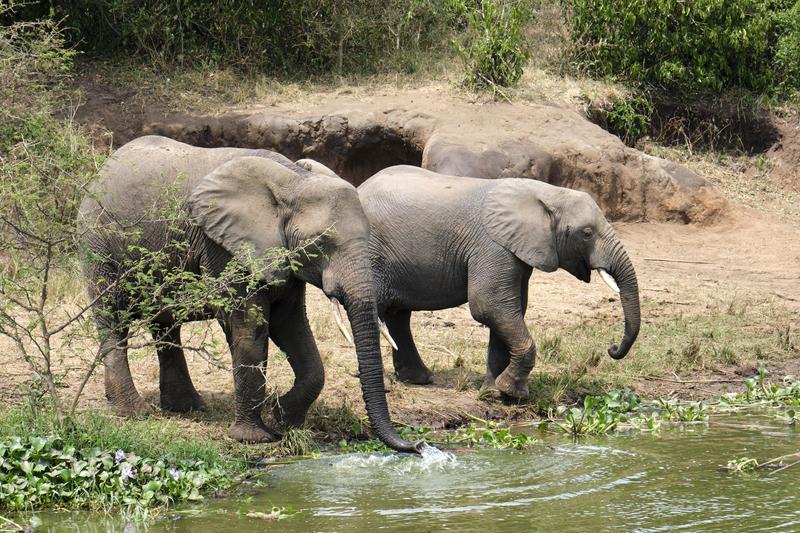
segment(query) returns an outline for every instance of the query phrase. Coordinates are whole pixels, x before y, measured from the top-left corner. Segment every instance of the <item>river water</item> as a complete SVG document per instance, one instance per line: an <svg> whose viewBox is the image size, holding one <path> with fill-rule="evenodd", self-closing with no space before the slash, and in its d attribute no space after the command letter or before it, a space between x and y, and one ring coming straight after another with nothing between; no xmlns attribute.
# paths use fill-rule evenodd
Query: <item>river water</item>
<svg viewBox="0 0 800 533"><path fill-rule="evenodd" d="M147 531L237 532L260 531L311 532L346 532L397 531L417 533L439 531L477 532L576 531L800 531L800 465L770 475L769 471L738 475L721 469L728 460L745 456L764 460L800 451L800 432L769 414L713 416L706 424L664 425L659 433L632 431L573 442L566 437L546 436L541 444L527 451L486 450L452 453L433 452L422 458L393 454L331 456L280 467L265 474L249 496L205 500L200 506L178 509L147 525ZM54 513L41 515L44 531L143 531L145 527L112 517ZM281 520L266 518L274 507L292 507Z"/></svg>

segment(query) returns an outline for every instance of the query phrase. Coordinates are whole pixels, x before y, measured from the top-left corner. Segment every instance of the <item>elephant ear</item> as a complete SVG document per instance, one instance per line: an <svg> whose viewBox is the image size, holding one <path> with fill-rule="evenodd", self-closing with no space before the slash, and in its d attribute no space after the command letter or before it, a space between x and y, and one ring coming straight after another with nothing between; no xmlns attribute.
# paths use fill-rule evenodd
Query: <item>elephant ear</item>
<svg viewBox="0 0 800 533"><path fill-rule="evenodd" d="M521 260L532 267L548 272L554 271L558 268L559 262L554 240L554 228L550 211L538 191L540 183L528 179L505 179L489 190L483 205L481 216L483 225L493 241L510 251Z"/></svg>
<svg viewBox="0 0 800 533"><path fill-rule="evenodd" d="M206 235L232 255L237 256L243 253L253 253L253 257L260 258L271 248L285 246L284 226L279 205L274 192L278 188L287 186L299 177L286 167L268 159L257 157L242 157L225 163L199 180L188 195L187 206L193 221L202 228Z"/></svg>

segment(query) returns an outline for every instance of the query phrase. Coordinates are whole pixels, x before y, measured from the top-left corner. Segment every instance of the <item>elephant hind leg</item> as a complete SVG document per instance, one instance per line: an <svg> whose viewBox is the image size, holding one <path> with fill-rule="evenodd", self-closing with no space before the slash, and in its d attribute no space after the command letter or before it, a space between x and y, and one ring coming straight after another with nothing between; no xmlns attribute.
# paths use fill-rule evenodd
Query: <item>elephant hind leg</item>
<svg viewBox="0 0 800 533"><path fill-rule="evenodd" d="M388 330L398 346L398 350L393 349L392 354L395 371L399 380L407 383L423 385L433 383L433 374L423 362L414 341L410 327L411 311L386 312L386 322Z"/></svg>
<svg viewBox="0 0 800 533"><path fill-rule="evenodd" d="M295 375L294 383L291 389L277 400L278 402L273 411L276 420L281 421L288 427L298 427L303 425L309 408L323 390L325 376L323 364L309 325L305 310L305 287L295 290L286 298L274 304L271 313L270 336L278 348L284 351Z"/></svg>
<svg viewBox="0 0 800 533"><path fill-rule="evenodd" d="M105 327L104 325L97 325L101 340L100 351L102 358L104 369L105 394L115 413L119 416L129 417L146 415L152 412L150 405L141 397L133 382L127 356L127 329Z"/></svg>
<svg viewBox="0 0 800 533"><path fill-rule="evenodd" d="M160 371L159 385L160 391L160 404L162 409L182 413L193 411L202 411L206 410L206 405L196 390L191 380L182 346L180 334L180 324L171 324L153 323L150 328L154 340L157 344L157 349Z"/></svg>

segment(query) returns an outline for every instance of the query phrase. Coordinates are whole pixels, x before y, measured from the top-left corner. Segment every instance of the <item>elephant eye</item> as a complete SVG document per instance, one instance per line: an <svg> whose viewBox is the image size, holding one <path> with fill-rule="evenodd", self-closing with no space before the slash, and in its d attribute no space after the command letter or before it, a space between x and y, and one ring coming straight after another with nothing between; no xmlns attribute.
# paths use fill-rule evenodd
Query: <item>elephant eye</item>
<svg viewBox="0 0 800 533"><path fill-rule="evenodd" d="M593 235L593 229L589 227L585 227L582 231L584 237L587 238L587 239L592 237Z"/></svg>

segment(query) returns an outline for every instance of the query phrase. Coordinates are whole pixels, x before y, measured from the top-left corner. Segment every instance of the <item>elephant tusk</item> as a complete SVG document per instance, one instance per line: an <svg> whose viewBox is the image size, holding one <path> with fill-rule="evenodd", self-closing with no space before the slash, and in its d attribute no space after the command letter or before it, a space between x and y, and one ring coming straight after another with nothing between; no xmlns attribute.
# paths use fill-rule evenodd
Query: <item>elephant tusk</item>
<svg viewBox="0 0 800 533"><path fill-rule="evenodd" d="M597 270L603 280L608 286L610 288L617 293L620 293L620 290L615 280L612 275L605 270L601 268Z"/></svg>
<svg viewBox="0 0 800 533"><path fill-rule="evenodd" d="M337 326L344 337L349 344L352 345L354 344L351 336L347 330L345 326L344 321L342 316L340 302L335 298L330 298L333 308L333 313Z"/></svg>
<svg viewBox="0 0 800 533"><path fill-rule="evenodd" d="M379 329L382 336L388 341L395 351L399 350L397 345L393 338L392 338L384 321L379 320Z"/></svg>

